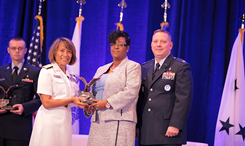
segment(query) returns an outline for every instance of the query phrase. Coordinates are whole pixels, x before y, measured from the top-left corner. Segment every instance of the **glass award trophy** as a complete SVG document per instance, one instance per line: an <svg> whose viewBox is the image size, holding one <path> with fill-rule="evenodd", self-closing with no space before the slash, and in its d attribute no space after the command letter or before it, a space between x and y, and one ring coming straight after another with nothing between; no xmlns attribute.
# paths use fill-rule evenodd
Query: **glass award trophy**
<svg viewBox="0 0 245 146"><path fill-rule="evenodd" d="M12 96L14 97L9 96L9 92L11 92L11 90L12 90L19 85L12 85L14 86L10 86L6 92L5 90L1 85L0 88L2 90L1 95L2 95L0 101L1 108L0 109L3 110L18 110L18 108L16 107L11 106L18 103L17 100L16 95ZM3 91L3 94L2 93Z"/></svg>

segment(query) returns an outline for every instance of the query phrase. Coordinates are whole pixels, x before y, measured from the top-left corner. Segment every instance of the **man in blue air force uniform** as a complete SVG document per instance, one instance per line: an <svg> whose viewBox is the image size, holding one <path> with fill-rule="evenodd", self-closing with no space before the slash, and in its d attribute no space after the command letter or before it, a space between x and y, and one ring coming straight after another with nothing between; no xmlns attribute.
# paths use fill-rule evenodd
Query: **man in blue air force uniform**
<svg viewBox="0 0 245 146"><path fill-rule="evenodd" d="M38 109L41 104L40 97L36 92L37 88L37 82L40 69L32 66L26 62L24 62L24 55L26 54L27 50L25 42L21 37L13 37L9 42L9 46L7 50L10 55L12 62L8 64L4 65L0 67L0 85L7 91L8 88L13 85L18 85L9 91L7 98L10 99L10 105L18 110L8 110L0 109L0 146L29 146L29 140L31 135L32 127L32 113ZM1 99L4 91L0 91Z"/></svg>
<svg viewBox="0 0 245 146"><path fill-rule="evenodd" d="M151 60L147 62L142 65L142 84L141 89L139 94L139 98L137 108L138 118L137 131L139 138L139 144L143 146L143 145L152 146L150 145L159 146L180 146L186 142L186 123L189 113L192 101L193 88L192 77L191 69L189 64L183 60L172 56L171 51L173 44L171 41L171 36L168 31L162 30L156 30L153 35L151 45L152 49L155 59Z"/></svg>

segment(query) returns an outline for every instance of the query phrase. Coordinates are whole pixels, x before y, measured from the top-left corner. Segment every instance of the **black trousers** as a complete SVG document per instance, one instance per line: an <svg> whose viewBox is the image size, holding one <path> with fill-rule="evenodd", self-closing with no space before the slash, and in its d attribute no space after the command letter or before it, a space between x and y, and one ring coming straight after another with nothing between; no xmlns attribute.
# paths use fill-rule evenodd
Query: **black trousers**
<svg viewBox="0 0 245 146"><path fill-rule="evenodd" d="M29 145L29 141L18 140L8 139L7 139L0 137L0 146L28 146Z"/></svg>

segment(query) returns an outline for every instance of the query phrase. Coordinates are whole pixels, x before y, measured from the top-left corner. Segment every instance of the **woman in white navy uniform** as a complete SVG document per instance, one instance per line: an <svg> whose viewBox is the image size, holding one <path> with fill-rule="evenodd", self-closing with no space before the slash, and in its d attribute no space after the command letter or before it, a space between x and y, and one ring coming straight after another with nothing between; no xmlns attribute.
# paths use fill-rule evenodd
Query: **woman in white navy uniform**
<svg viewBox="0 0 245 146"><path fill-rule="evenodd" d="M75 48L73 44L69 39L65 38L58 38L52 45L49 51L49 59L51 64L45 66L41 69L38 81L37 93L41 96L42 105L39 109L36 117L32 133L30 142L30 146L72 146L72 124L71 107L75 104L78 108L83 108L88 104L81 103L82 99L77 96L79 88L75 76L67 69L67 65L73 65L76 60L76 53Z"/></svg>

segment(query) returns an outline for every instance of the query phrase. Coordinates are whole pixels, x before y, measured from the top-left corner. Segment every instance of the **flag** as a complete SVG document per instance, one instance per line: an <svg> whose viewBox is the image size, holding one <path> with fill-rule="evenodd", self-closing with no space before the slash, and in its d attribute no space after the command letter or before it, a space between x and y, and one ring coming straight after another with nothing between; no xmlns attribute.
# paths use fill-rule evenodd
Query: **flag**
<svg viewBox="0 0 245 146"><path fill-rule="evenodd" d="M44 38L43 35L43 21L41 16L39 15L38 15L35 17L36 21L35 28L33 32L33 35L31 40L29 49L28 53L27 62L32 65L35 66L42 67L41 58L42 47L43 39Z"/></svg>
<svg viewBox="0 0 245 146"><path fill-rule="evenodd" d="M81 16L79 17L77 17L76 20L77 21L75 27L73 34L72 41L76 49L76 54L77 60L75 64L70 66L70 70L76 75L80 76L80 48L81 42L80 44L81 38L82 22L85 19ZM74 107L71 108L72 114L72 133L75 134L79 134L79 108L78 108L74 106Z"/></svg>
<svg viewBox="0 0 245 146"><path fill-rule="evenodd" d="M215 135L214 146L245 146L245 116L244 112L245 100L245 88L244 71L243 48L243 34L244 30L240 29L237 37L233 46L231 55L228 69L224 87L218 116L216 126Z"/></svg>
<svg viewBox="0 0 245 146"><path fill-rule="evenodd" d="M41 59L42 45L44 37L43 36L43 20L41 16L39 15L38 14L35 18L36 22L35 24L35 28L33 32L33 35L31 40L29 49L28 53L27 62L32 65L38 67L42 67ZM33 118L32 122L34 123L34 120L36 116L36 112L33 113ZM35 96L34 97L35 99Z"/></svg>

